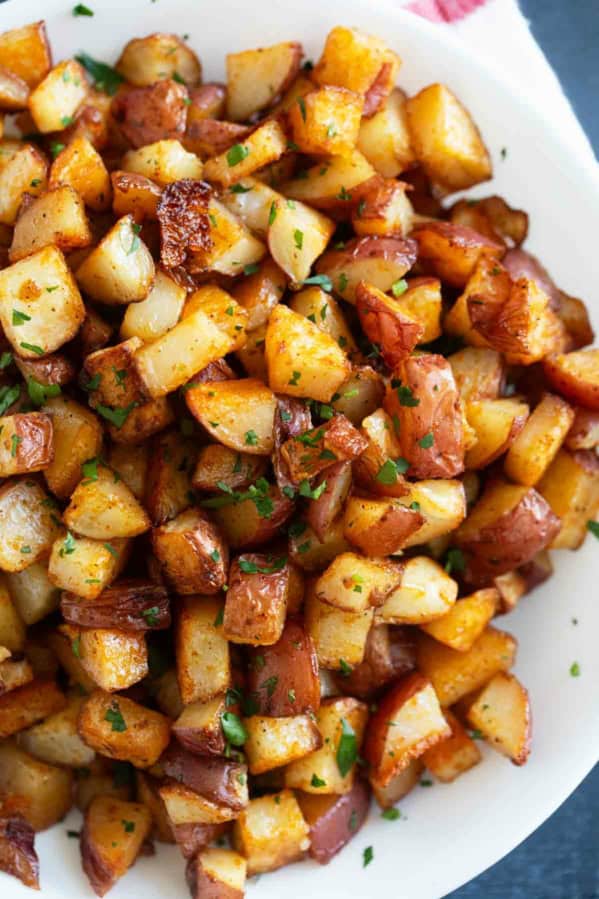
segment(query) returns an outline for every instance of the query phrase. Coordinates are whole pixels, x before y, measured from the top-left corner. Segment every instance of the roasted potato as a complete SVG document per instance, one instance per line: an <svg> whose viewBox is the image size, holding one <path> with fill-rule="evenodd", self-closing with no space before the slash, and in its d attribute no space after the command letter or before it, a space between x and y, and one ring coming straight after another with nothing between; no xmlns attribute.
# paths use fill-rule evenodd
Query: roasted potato
<svg viewBox="0 0 599 899"><path fill-rule="evenodd" d="M170 720L160 713L150 710L123 696L117 697L98 689L83 703L78 720L78 730L81 737L87 745L109 758L127 761L140 768L146 768L154 765L170 741Z"/></svg>
<svg viewBox="0 0 599 899"><path fill-rule="evenodd" d="M80 840L80 848L83 868L95 893L99 896L103 896L127 870L134 862L151 830L151 819L149 809L140 803L125 802L109 796L98 796L92 801L85 814L84 824Z"/></svg>

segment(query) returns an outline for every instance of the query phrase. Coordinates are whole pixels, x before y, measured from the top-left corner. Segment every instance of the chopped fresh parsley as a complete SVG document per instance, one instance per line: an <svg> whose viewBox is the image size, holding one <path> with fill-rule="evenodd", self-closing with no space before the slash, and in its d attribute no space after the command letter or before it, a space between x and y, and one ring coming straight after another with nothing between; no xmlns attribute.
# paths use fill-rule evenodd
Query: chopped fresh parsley
<svg viewBox="0 0 599 899"><path fill-rule="evenodd" d="M111 706L107 709L104 720L111 724L111 728L113 732L124 732L127 730L127 726L117 701L113 700Z"/></svg>
<svg viewBox="0 0 599 899"><path fill-rule="evenodd" d="M249 148L241 144L237 143L232 146L226 153L226 159L229 167L233 167L239 164L248 156L250 151Z"/></svg>
<svg viewBox="0 0 599 899"><path fill-rule="evenodd" d="M69 530L67 532L65 539L59 553L60 556L63 557L74 553L76 548L76 542L73 536Z"/></svg>
<svg viewBox="0 0 599 899"><path fill-rule="evenodd" d="M326 786L326 781L322 779L316 774L314 773L312 776L310 783L312 787L318 788Z"/></svg>
<svg viewBox="0 0 599 899"><path fill-rule="evenodd" d="M124 408L114 408L106 405L98 404L95 408L98 413L118 429L122 428L128 417L137 404L136 402L133 402Z"/></svg>
<svg viewBox="0 0 599 899"><path fill-rule="evenodd" d="M452 571L463 572L466 566L466 560L461 550L457 548L449 548L445 557L445 571L450 575Z"/></svg>
<svg viewBox="0 0 599 899"><path fill-rule="evenodd" d="M252 446L256 446L259 440L258 436L254 430L248 430L245 434L245 445Z"/></svg>
<svg viewBox="0 0 599 899"><path fill-rule="evenodd" d="M292 377L287 383L291 386L297 386L301 377L301 372L293 370Z"/></svg>
<svg viewBox="0 0 599 899"><path fill-rule="evenodd" d="M300 496L313 500L318 500L322 495L326 489L327 481L325 480L315 488L311 488L309 481L305 479L300 483L298 491Z"/></svg>
<svg viewBox="0 0 599 899"><path fill-rule="evenodd" d="M329 293L332 289L332 281L328 275L317 274L309 277L302 282L302 286L318 286Z"/></svg>
<svg viewBox="0 0 599 899"><path fill-rule="evenodd" d="M381 817L386 820L391 821L397 821L401 816L401 812L395 807L386 809L381 813Z"/></svg>
<svg viewBox="0 0 599 899"><path fill-rule="evenodd" d="M83 4L78 4L73 7L72 12L73 16L78 17L93 17L94 13L89 7Z"/></svg>
<svg viewBox="0 0 599 899"><path fill-rule="evenodd" d="M111 96L113 96L124 79L117 71L110 66L100 61L94 59L86 53L79 53L75 58L86 70L93 80L95 88Z"/></svg>
<svg viewBox="0 0 599 899"><path fill-rule="evenodd" d="M30 316L24 312L14 309L12 311L12 326L20 326L26 322L31 321L31 316Z"/></svg>
<svg viewBox="0 0 599 899"><path fill-rule="evenodd" d="M239 716L232 712L226 711L221 716L221 727L226 740L232 745L238 747L243 746L247 739L247 732Z"/></svg>
<svg viewBox="0 0 599 899"><path fill-rule="evenodd" d="M149 627L154 627L158 625L159 621L158 617L159 613L159 608L156 606L150 607L152 608L142 610L141 615L146 621Z"/></svg>
<svg viewBox="0 0 599 899"><path fill-rule="evenodd" d="M393 294L396 298L402 295L408 289L408 285L406 280L402 278L397 280L391 285L391 289Z"/></svg>
<svg viewBox="0 0 599 899"><path fill-rule="evenodd" d="M372 846L367 846L363 851L363 868L367 867L373 860L374 856L374 851Z"/></svg>
<svg viewBox="0 0 599 899"><path fill-rule="evenodd" d="M87 482L98 481L98 465L100 460L96 457L89 460L82 464L82 469L83 477Z"/></svg>
<svg viewBox="0 0 599 899"><path fill-rule="evenodd" d="M418 442L419 446L424 449L428 449L432 447L434 443L434 437L432 433L433 432L429 432L423 436Z"/></svg>
<svg viewBox="0 0 599 899"><path fill-rule="evenodd" d="M57 384L42 384L32 377L27 378L27 388L29 397L32 403L36 406L42 406L48 398L58 397L61 393L61 387Z"/></svg>
<svg viewBox="0 0 599 899"><path fill-rule="evenodd" d="M25 342L20 343L21 348L30 351L39 356L43 356L45 353L44 349L37 345L35 345Z"/></svg>
<svg viewBox="0 0 599 899"><path fill-rule="evenodd" d="M20 394L20 387L17 385L11 386L5 385L0 388L0 416L4 414L19 398Z"/></svg>
<svg viewBox="0 0 599 899"><path fill-rule="evenodd" d="M570 667L569 672L572 677L579 677L581 673L581 671L580 666L578 662L573 662L571 666Z"/></svg>
<svg viewBox="0 0 599 899"><path fill-rule="evenodd" d="M593 520L587 520L587 529L599 540L599 521Z"/></svg>
<svg viewBox="0 0 599 899"><path fill-rule="evenodd" d="M347 775L356 761L358 754L358 746L355 732L345 718L341 718L341 723L342 731L336 754L337 765L342 778Z"/></svg>
<svg viewBox="0 0 599 899"><path fill-rule="evenodd" d="M297 249L301 250L303 246L303 242L304 234L300 229L294 229L294 242Z"/></svg>

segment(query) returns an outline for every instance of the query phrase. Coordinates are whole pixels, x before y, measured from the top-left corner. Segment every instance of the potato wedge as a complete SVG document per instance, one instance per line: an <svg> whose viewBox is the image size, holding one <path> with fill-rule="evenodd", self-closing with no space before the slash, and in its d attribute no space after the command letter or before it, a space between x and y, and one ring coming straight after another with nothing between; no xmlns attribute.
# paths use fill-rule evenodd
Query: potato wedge
<svg viewBox="0 0 599 899"><path fill-rule="evenodd" d="M354 208L369 189L379 180L374 169L363 155L357 150L353 150L349 155L329 157L326 164L319 163L299 172L291 179L283 182L280 188L282 194L294 200L302 201L310 206L325 211L329 210L343 218L349 218Z"/></svg>
<svg viewBox="0 0 599 899"><path fill-rule="evenodd" d="M417 534L425 521L419 509L406 507L398 499L360 497L352 494L346 504L344 518L344 534L347 540L368 556L376 558L382 555L390 555L400 551L412 535Z"/></svg>
<svg viewBox="0 0 599 899"><path fill-rule="evenodd" d="M505 367L501 354L495 350L488 348L467 347L447 357L459 392L463 402L498 399L504 379Z"/></svg>
<svg viewBox="0 0 599 899"><path fill-rule="evenodd" d="M84 291L99 302L118 305L141 301L147 297L153 284L155 272L153 259L147 247L137 234L137 227L130 215L121 218L88 256L76 272L77 281Z"/></svg>
<svg viewBox="0 0 599 899"><path fill-rule="evenodd" d="M470 401L466 404L465 413L468 424L474 431L475 443L466 451L465 460L466 467L470 470L482 469L489 465L507 450L511 452L511 446L517 441L520 434L526 425L529 414L529 408L527 404L514 399L479 400Z"/></svg>
<svg viewBox="0 0 599 899"><path fill-rule="evenodd" d="M226 742L221 723L222 716L229 708L235 698L232 691L225 694L221 694L205 702L197 701L186 704L174 722L172 728L173 734L181 745L190 752L205 756L223 756L225 752Z"/></svg>
<svg viewBox="0 0 599 899"><path fill-rule="evenodd" d="M493 677L478 695L468 711L468 722L480 732L493 748L510 758L514 764L521 765L526 762L530 752L531 734L531 716L528 692L514 675L501 672Z"/></svg>
<svg viewBox="0 0 599 899"><path fill-rule="evenodd" d="M512 442L505 460L504 469L509 478L518 483L534 486L541 478L557 454L574 420L574 410L563 399L551 394L546 394L531 414L521 431Z"/></svg>
<svg viewBox="0 0 599 899"><path fill-rule="evenodd" d="M550 544L551 548L562 548L577 549L583 542L587 533L587 522L595 515L599 500L598 472L599 468L597 457L593 451L585 450L571 452L561 449L538 484L539 493L550 506L553 513L561 519L561 527L558 526Z"/></svg>
<svg viewBox="0 0 599 899"><path fill-rule="evenodd" d="M303 50L301 44L294 42L285 42L268 47L229 54L226 59L227 71L227 116L234 121L246 121L255 113L271 106L293 81L298 72Z"/></svg>
<svg viewBox="0 0 599 899"><path fill-rule="evenodd" d="M42 194L29 203L18 216L13 233L12 243L9 252L10 262L16 262L48 246L52 245L66 253L72 250L91 245L92 235L85 212L83 201L75 189L68 185L61 185Z"/></svg>

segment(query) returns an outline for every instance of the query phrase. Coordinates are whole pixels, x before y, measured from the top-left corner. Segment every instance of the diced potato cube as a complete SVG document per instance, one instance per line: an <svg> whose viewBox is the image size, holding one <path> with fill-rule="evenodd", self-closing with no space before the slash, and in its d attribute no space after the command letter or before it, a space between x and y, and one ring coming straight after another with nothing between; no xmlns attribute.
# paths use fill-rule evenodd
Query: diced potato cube
<svg viewBox="0 0 599 899"><path fill-rule="evenodd" d="M4 739L27 728L66 706L66 699L53 681L37 679L33 680L19 688L11 691L0 696L0 739Z"/></svg>
<svg viewBox="0 0 599 899"><path fill-rule="evenodd" d="M77 269L76 277L79 284L93 299L106 304L126 304L143 300L147 297L153 284L155 271L153 259L147 247L137 234L138 229L131 216L125 216L117 222Z"/></svg>
<svg viewBox="0 0 599 899"><path fill-rule="evenodd" d="M79 633L76 642L82 666L100 688L108 692L124 690L143 679L148 674L148 655L143 633L131 633L115 629L97 628L84 628Z"/></svg>
<svg viewBox="0 0 599 899"><path fill-rule="evenodd" d="M353 666L358 665L363 661L368 634L373 621L374 607L360 612L350 612L341 610L321 601L312 589L306 598L305 611L306 626L315 644L319 664L324 668L341 669L344 663Z"/></svg>
<svg viewBox="0 0 599 899"><path fill-rule="evenodd" d="M189 509L152 531L152 543L154 552L163 569L166 578L178 593L186 595L199 593L212 594L219 592L225 584L228 564L228 550L219 530L201 509Z"/></svg>
<svg viewBox="0 0 599 899"><path fill-rule="evenodd" d="M9 740L0 743L0 795L6 798L8 804L13 804L36 831L42 831L57 823L66 815L72 805L73 776L71 771L39 761L20 749L14 742Z"/></svg>
<svg viewBox="0 0 599 899"><path fill-rule="evenodd" d="M0 645L5 647L14 653L22 651L25 643L25 628L23 622L18 614L5 581L3 578L0 582Z"/></svg>
<svg viewBox="0 0 599 899"><path fill-rule="evenodd" d="M43 133L62 130L72 124L75 113L88 93L88 83L83 69L79 63L72 59L63 61L53 68L44 79L33 91L29 98L29 111L38 130Z"/></svg>
<svg viewBox="0 0 599 899"><path fill-rule="evenodd" d="M102 429L99 421L93 413L65 395L47 400L42 410L51 417L52 423L54 451L54 459L45 470L44 476L51 491L59 498L65 499L71 495L82 475L81 467L84 462L99 456L102 443Z"/></svg>
<svg viewBox="0 0 599 899"><path fill-rule="evenodd" d="M309 276L312 265L325 249L335 229L335 225L332 220L303 203L279 197L270 208L269 217L268 244L272 257L294 284L300 284Z"/></svg>
<svg viewBox="0 0 599 899"><path fill-rule="evenodd" d="M131 762L135 767L144 768L154 765L170 741L170 722L168 718L137 703L123 696L115 697L101 690L96 690L84 703L80 713L78 725L79 734L87 745L104 755L110 758Z"/></svg>
<svg viewBox="0 0 599 899"><path fill-rule="evenodd" d="M49 245L53 245L64 252L87 246L92 242L92 236L82 200L76 191L68 185L62 185L50 190L34 199L20 214L16 222L9 254L10 261L15 262Z"/></svg>
<svg viewBox="0 0 599 899"><path fill-rule="evenodd" d="M212 847L203 849L187 863L186 874L187 882L190 888L192 899L199 899L212 893L217 897L224 899L243 899L245 892L245 885L247 864L245 859L238 853L231 850Z"/></svg>
<svg viewBox="0 0 599 899"><path fill-rule="evenodd" d="M126 310L121 326L121 336L125 339L135 337L139 338L145 342L150 342L162 336L172 329L178 322L182 311L186 296L185 288L178 284L162 270L157 270L154 283L147 297L140 302L129 304Z"/></svg>
<svg viewBox="0 0 599 899"><path fill-rule="evenodd" d="M142 804L123 801L111 796L98 796L90 804L86 812L81 837L81 846L82 866L96 895L103 896L133 864L150 833L152 820L149 809Z"/></svg>
<svg viewBox="0 0 599 899"><path fill-rule="evenodd" d="M395 86L382 108L371 117L362 119L358 136L357 147L377 172L387 178L394 178L413 164L415 158L408 129L405 93Z"/></svg>
<svg viewBox="0 0 599 899"><path fill-rule="evenodd" d="M528 692L514 675L501 672L493 677L475 699L468 712L468 722L480 732L493 748L510 758L516 766L524 764L529 756L531 739L531 716Z"/></svg>
<svg viewBox="0 0 599 899"><path fill-rule="evenodd" d="M402 564L399 584L386 598L383 604L376 611L376 618L390 624L420 624L437 619L444 619L454 606L458 592L458 584L433 560L424 556L415 556Z"/></svg>
<svg viewBox="0 0 599 899"><path fill-rule="evenodd" d="M497 588L485 588L477 591L457 601L450 610L442 617L421 625L423 630L440 642L454 649L461 651L469 651L497 612L500 598Z"/></svg>
<svg viewBox="0 0 599 899"><path fill-rule="evenodd" d="M171 139L159 141L136 150L131 150L124 154L121 167L126 171L142 175L163 186L182 179L198 179L202 178L203 166L201 161L195 154L186 151L179 141Z"/></svg>
<svg viewBox="0 0 599 899"><path fill-rule="evenodd" d="M342 87L326 86L300 97L289 109L288 118L292 130L293 140L301 152L318 155L322 154L341 155L355 148L364 104L363 97Z"/></svg>
<svg viewBox="0 0 599 899"><path fill-rule="evenodd" d="M184 40L175 34L155 33L143 38L134 38L126 44L115 66L116 70L131 84L142 87L151 85L160 80L178 77L190 87L201 83L202 68L199 59Z"/></svg>
<svg viewBox="0 0 599 899"><path fill-rule="evenodd" d="M8 69L24 80L31 87L35 87L49 72L51 65L51 51L46 32L45 22L41 20L18 28L5 31L0 35L0 64Z"/></svg>
<svg viewBox="0 0 599 899"><path fill-rule="evenodd" d="M233 145L227 152L209 159L204 165L204 176L207 180L215 182L223 187L227 187L244 177L278 159L284 154L287 148L287 140L281 125L275 120L267 120L260 125L244 140Z"/></svg>
<svg viewBox="0 0 599 899"><path fill-rule="evenodd" d="M504 465L505 471L509 478L518 483L533 486L539 481L554 459L574 420L574 409L559 397L547 393L531 414L520 432L513 441L507 454Z"/></svg>
<svg viewBox="0 0 599 899"><path fill-rule="evenodd" d="M25 194L29 194L35 196L40 194L45 190L47 183L47 173L48 165L44 156L38 149L31 144L25 144L16 148L14 152L7 152L6 145L2 148L5 159L0 159L0 224L13 225L15 222Z"/></svg>
<svg viewBox="0 0 599 899"><path fill-rule="evenodd" d="M293 762L320 748L322 744L322 738L318 727L309 715L299 715L292 717L281 717L273 718L257 715L243 720L248 737L244 745L244 750L247 756L250 774L256 775Z"/></svg>
<svg viewBox="0 0 599 899"><path fill-rule="evenodd" d="M19 572L48 554L57 533L56 517L47 502L49 498L40 485L34 481L26 479L7 481L0 489L0 568L9 572Z"/></svg>
<svg viewBox="0 0 599 899"><path fill-rule="evenodd" d="M272 391L257 379L249 378L240 380L231 380L199 384L186 392L185 397L189 410L212 436L226 446L243 453L263 455L267 455L273 450L273 433L276 399Z"/></svg>
<svg viewBox="0 0 599 899"><path fill-rule="evenodd" d="M110 176L100 155L87 137L81 136L74 138L57 157L51 166L49 184L50 190L62 185L68 185L76 191L85 205L95 211L103 211L110 207L112 192Z"/></svg>
<svg viewBox="0 0 599 899"><path fill-rule="evenodd" d="M442 783L449 783L481 761L482 757L480 750L461 723L450 711L446 710L444 714L451 731L451 735L427 750L422 757L422 760L429 771Z"/></svg>
<svg viewBox="0 0 599 899"><path fill-rule="evenodd" d="M94 599L116 578L127 560L127 540L114 540L110 542L104 542L84 537L76 537L68 532L57 537L52 546L49 564L48 573L51 582L61 589L74 593L85 599Z"/></svg>
<svg viewBox="0 0 599 899"><path fill-rule="evenodd" d="M47 559L42 562L36 562L19 572L7 573L6 578L10 594L19 616L27 626L37 623L58 608L60 599L60 593L49 579Z"/></svg>
<svg viewBox="0 0 599 899"><path fill-rule="evenodd" d="M76 283L60 250L51 245L0 271L0 319L4 332L17 354L27 359L32 359L52 353L75 336L85 316L85 309Z"/></svg>
<svg viewBox="0 0 599 899"><path fill-rule="evenodd" d="M400 567L383 561L377 561L363 558L353 553L344 553L336 558L316 582L315 591L319 600L336 608L351 612L363 612L370 608L383 605L386 598L403 578Z"/></svg>
<svg viewBox="0 0 599 899"><path fill-rule="evenodd" d="M291 790L284 790L279 794L266 796L252 800L236 821L233 828L233 846L247 859L247 874L251 876L274 870L299 859L304 855L309 847L309 829L303 817L298 804Z"/></svg>
<svg viewBox="0 0 599 899"><path fill-rule="evenodd" d="M181 745L188 750L203 756L224 756L226 742L221 724L222 713L229 710L223 694L205 702L197 701L185 705L172 726L173 734Z"/></svg>
<svg viewBox="0 0 599 899"><path fill-rule="evenodd" d="M285 785L293 789L300 789L304 792L322 794L344 794L351 791L356 777L356 762L368 716L368 709L365 704L351 697L339 697L324 700L317 714L316 721L323 740L322 746L311 754L290 764L285 770Z"/></svg>
<svg viewBox="0 0 599 899"><path fill-rule="evenodd" d="M228 643L223 633L222 620L223 603L210 597L195 597L193 598L181 598L180 611L176 624L175 636L178 680L182 699L185 704L198 701L206 701L225 691L231 684L231 669Z"/></svg>
<svg viewBox="0 0 599 899"><path fill-rule="evenodd" d="M31 755L43 762L77 768L88 766L95 757L94 751L83 742L77 731L77 722L81 706L84 700L80 695L69 698L67 707L52 714L39 723L20 733L18 740L21 747Z"/></svg>
<svg viewBox="0 0 599 899"><path fill-rule="evenodd" d="M270 106L277 97L290 85L297 74L302 54L302 46L296 42L286 42L263 48L246 50L238 53L227 54L227 116L234 122L247 120L256 112Z"/></svg>
<svg viewBox="0 0 599 899"><path fill-rule="evenodd" d="M0 477L8 477L18 474L32 473L46 469L53 459L53 440L52 421L48 415L38 412L20 413L0 417Z"/></svg>
<svg viewBox="0 0 599 899"><path fill-rule="evenodd" d="M285 622L290 581L290 570L284 557L269 561L269 557L255 554L241 556L232 563L229 573L229 582L226 597L224 616L224 636L232 642L258 645L272 645L278 641L282 633Z"/></svg>
<svg viewBox="0 0 599 899"><path fill-rule="evenodd" d="M96 463L89 476L85 476L72 494L70 503L63 515L65 525L80 535L98 540L110 540L117 538L137 536L150 528L151 523L147 514L123 480L108 468Z"/></svg>

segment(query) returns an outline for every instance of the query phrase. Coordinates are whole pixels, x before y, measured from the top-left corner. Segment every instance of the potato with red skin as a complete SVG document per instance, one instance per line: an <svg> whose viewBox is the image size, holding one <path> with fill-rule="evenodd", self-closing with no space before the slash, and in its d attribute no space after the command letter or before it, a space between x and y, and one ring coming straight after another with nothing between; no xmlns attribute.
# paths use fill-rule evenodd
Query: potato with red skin
<svg viewBox="0 0 599 899"><path fill-rule="evenodd" d="M362 280L382 291L388 291L394 282L404 277L416 261L418 248L414 240L389 237L366 236L353 238L345 243L344 248L327 250L320 258L315 266L317 273L327 275L331 278L334 291L349 302L354 303L357 286Z"/></svg>
<svg viewBox="0 0 599 899"><path fill-rule="evenodd" d="M366 439L343 414L337 414L324 424L289 439L281 446L281 454L286 464L292 483L297 484L313 477L337 462L351 461L358 457L367 447Z"/></svg>
<svg viewBox="0 0 599 899"><path fill-rule="evenodd" d="M118 760L131 762L135 767L145 768L154 765L170 741L170 721L167 717L140 704L122 695L115 696L101 690L96 690L86 699L79 714L78 725L79 734L86 744L103 755Z"/></svg>
<svg viewBox="0 0 599 899"><path fill-rule="evenodd" d="M226 59L227 71L227 115L235 121L244 121L249 119L258 111L270 108L280 95L292 84L298 73L303 52L302 44L295 41L287 41L266 47L228 54Z"/></svg>
<svg viewBox="0 0 599 899"><path fill-rule="evenodd" d="M530 561L536 553L548 546L560 531L560 521L542 495L533 488L496 481L489 485L454 535L455 544L465 554L466 566L463 576L466 582L473 585L484 585L492 582L493 578Z"/></svg>
<svg viewBox="0 0 599 899"><path fill-rule="evenodd" d="M233 561L229 572L228 589L226 596L223 626L226 638L235 643L247 643L257 645L272 645L280 638L285 622L290 573L286 558L275 559L271 556L255 554L248 554Z"/></svg>
<svg viewBox="0 0 599 899"><path fill-rule="evenodd" d="M355 300L362 329L370 341L380 347L382 357L389 368L394 368L403 361L422 340L424 333L424 326L403 312L398 302L373 286L361 280L356 287Z"/></svg>
<svg viewBox="0 0 599 899"><path fill-rule="evenodd" d="M0 417L0 477L31 473L47 469L54 459L53 426L51 416L41 412L28 412Z"/></svg>
<svg viewBox="0 0 599 899"><path fill-rule="evenodd" d="M176 742L172 742L160 758L158 764L165 776L189 788L212 803L239 811L247 805L247 788L244 782L247 777L247 766L231 760L212 757L202 757L186 750Z"/></svg>
<svg viewBox="0 0 599 899"><path fill-rule="evenodd" d="M528 230L528 214L522 210L513 209L499 196L495 195L472 202L468 200L459 200L450 209L450 221L455 224L466 226L495 241L517 247L525 240ZM524 257L530 255L523 252Z"/></svg>
<svg viewBox="0 0 599 899"><path fill-rule="evenodd" d="M183 142L186 149L204 158L208 158L222 154L232 146L245 140L251 131L250 127L232 122L207 117L191 121L188 126Z"/></svg>
<svg viewBox="0 0 599 899"><path fill-rule="evenodd" d="M163 572L167 580L178 593L186 595L199 593L212 594L219 592L225 583L228 564L228 548L218 528L202 510L195 508L181 513L176 518L152 530L152 543L154 554L161 564Z"/></svg>
<svg viewBox="0 0 599 899"><path fill-rule="evenodd" d="M529 280L533 280L537 285L549 298L551 306L555 311L559 309L561 297L561 292L547 271L538 259L529 252L518 247L508 251L503 258L502 265L507 270L514 281L523 277Z"/></svg>
<svg viewBox="0 0 599 899"><path fill-rule="evenodd" d="M367 818L370 802L370 789L365 781L358 778L349 793L341 795L318 795L298 792L297 797L303 816L310 828L310 857L320 864L326 864L346 846L360 829Z"/></svg>
<svg viewBox="0 0 599 899"><path fill-rule="evenodd" d="M306 521L320 541L323 542L332 524L341 514L352 485L352 463L347 461L333 464L324 470L314 481L313 489L316 493L323 482L326 486L318 498L309 502L305 514Z"/></svg>
<svg viewBox="0 0 599 899"><path fill-rule="evenodd" d="M186 878L190 891L192 899L243 899L247 864L242 855L229 849L225 849L213 847L201 850L196 857L189 860L186 869Z"/></svg>
<svg viewBox="0 0 599 899"><path fill-rule="evenodd" d="M593 411L599 411L599 349L589 349L565 354L547 357L543 362L543 368L546 379L555 390L569 400Z"/></svg>
<svg viewBox="0 0 599 899"><path fill-rule="evenodd" d="M391 682L411 672L415 666L415 644L408 629L401 627L390 627L386 624L375 623L369 632L363 661L349 671L334 672L334 680L341 692L366 700L376 696Z"/></svg>
<svg viewBox="0 0 599 899"><path fill-rule="evenodd" d="M451 732L442 713L436 693L430 681L418 673L412 673L400 680L378 703L378 708L368 722L363 752L365 759L371 764L371 774L380 786L385 786L414 759L441 740L449 736Z"/></svg>
<svg viewBox="0 0 599 899"><path fill-rule="evenodd" d="M227 827L227 823L215 824L197 824L187 824L171 825L172 832L176 843L185 859L193 859L198 853L198 851L204 848L224 835Z"/></svg>
<svg viewBox="0 0 599 899"><path fill-rule="evenodd" d="M443 356L432 354L422 354L407 358L395 371L393 380L388 388L384 404L386 411L399 419L399 439L402 457L410 462L409 475L417 479L434 478L452 478L464 471L464 438L462 421L460 414L459 395L449 362Z"/></svg>
<svg viewBox="0 0 599 899"><path fill-rule="evenodd" d="M192 254L208 250L213 246L210 234L209 206L213 191L206 182L188 179L181 179L165 186L156 208L156 216L160 225L161 247L160 255L163 266L168 269L184 264Z"/></svg>
<svg viewBox="0 0 599 899"><path fill-rule="evenodd" d="M574 420L566 437L564 445L567 449L572 450L595 449L599 444L599 411L588 410L583 407L574 407L575 415Z"/></svg>
<svg viewBox="0 0 599 899"><path fill-rule="evenodd" d="M191 479L192 486L197 490L209 492L217 492L220 484L225 484L232 490L243 491L265 474L267 466L267 461L264 457L237 452L232 449L221 444L210 444L201 448L198 455L196 466Z"/></svg>
<svg viewBox="0 0 599 899"><path fill-rule="evenodd" d="M449 222L433 221L419 226L411 233L418 246L418 258L425 268L448 284L463 289L481 257L485 255L499 260L504 254L505 249L501 243L490 239L467 227L453 224Z"/></svg>
<svg viewBox="0 0 599 899"><path fill-rule="evenodd" d="M272 505L272 509L267 517L261 515L255 503L250 499L234 504L214 509L212 516L217 522L227 541L232 549L248 549L260 546L280 534L282 527L293 513L296 504L275 486L270 486L265 495Z"/></svg>
<svg viewBox="0 0 599 899"><path fill-rule="evenodd" d="M162 192L160 187L144 175L117 170L111 173L111 180L113 192L113 212L119 217L130 214L135 218L136 222L142 222L147 219L156 220L156 212Z"/></svg>
<svg viewBox="0 0 599 899"><path fill-rule="evenodd" d="M316 652L312 638L298 620L289 618L279 639L274 645L257 647L249 649L246 693L255 701L257 714L275 717L284 717L317 712L320 705L320 685Z"/></svg>
<svg viewBox="0 0 599 899"><path fill-rule="evenodd" d="M301 400L278 394L274 419L273 432L274 451L272 457L273 466L277 483L281 489L293 486L288 467L282 452L283 445L290 439L298 436L312 429L312 418L310 408Z"/></svg>
<svg viewBox="0 0 599 899"><path fill-rule="evenodd" d="M366 555L375 558L397 552L412 535L417 532L426 520L417 509L408 508L395 499L360 497L353 494L346 504L344 516L344 535L349 542L356 546Z"/></svg>
<svg viewBox="0 0 599 899"><path fill-rule="evenodd" d="M188 106L188 116L187 114L188 125L194 121L208 118L215 119L221 119L224 117L226 98L226 86L217 82L208 82L196 87L189 89L190 104Z"/></svg>
<svg viewBox="0 0 599 899"><path fill-rule="evenodd" d="M24 819L17 815L5 816L0 817L0 870L19 879L24 885L39 891L39 861L34 846L34 830Z"/></svg>
<svg viewBox="0 0 599 899"><path fill-rule="evenodd" d="M186 130L188 93L185 86L172 80L163 80L146 87L139 87L120 92L112 102L111 110L114 121L118 124L122 133L135 149L164 139L180 139Z"/></svg>
<svg viewBox="0 0 599 899"><path fill-rule="evenodd" d="M198 701L186 704L172 726L173 735L185 749L203 756L221 756L225 754L226 742L221 725L221 718L226 711L239 712L239 706L229 690L226 695L222 694L204 702Z"/></svg>
<svg viewBox="0 0 599 899"><path fill-rule="evenodd" d="M105 895L134 862L151 830L151 816L148 808L140 804L122 801L110 796L99 796L93 800L86 812L80 842L82 866L95 893L99 896Z"/></svg>
<svg viewBox="0 0 599 899"><path fill-rule="evenodd" d="M94 600L83 600L73 593L63 592L61 600L61 611L64 618L68 623L84 627L99 628L117 628L127 631L140 631L166 629L170 627L171 619L169 599L166 589L147 580L137 579L124 579L109 586Z"/></svg>
<svg viewBox="0 0 599 899"><path fill-rule="evenodd" d="M63 709L67 703L66 698L54 681L39 678L30 681L24 685L0 696L0 741Z"/></svg>

